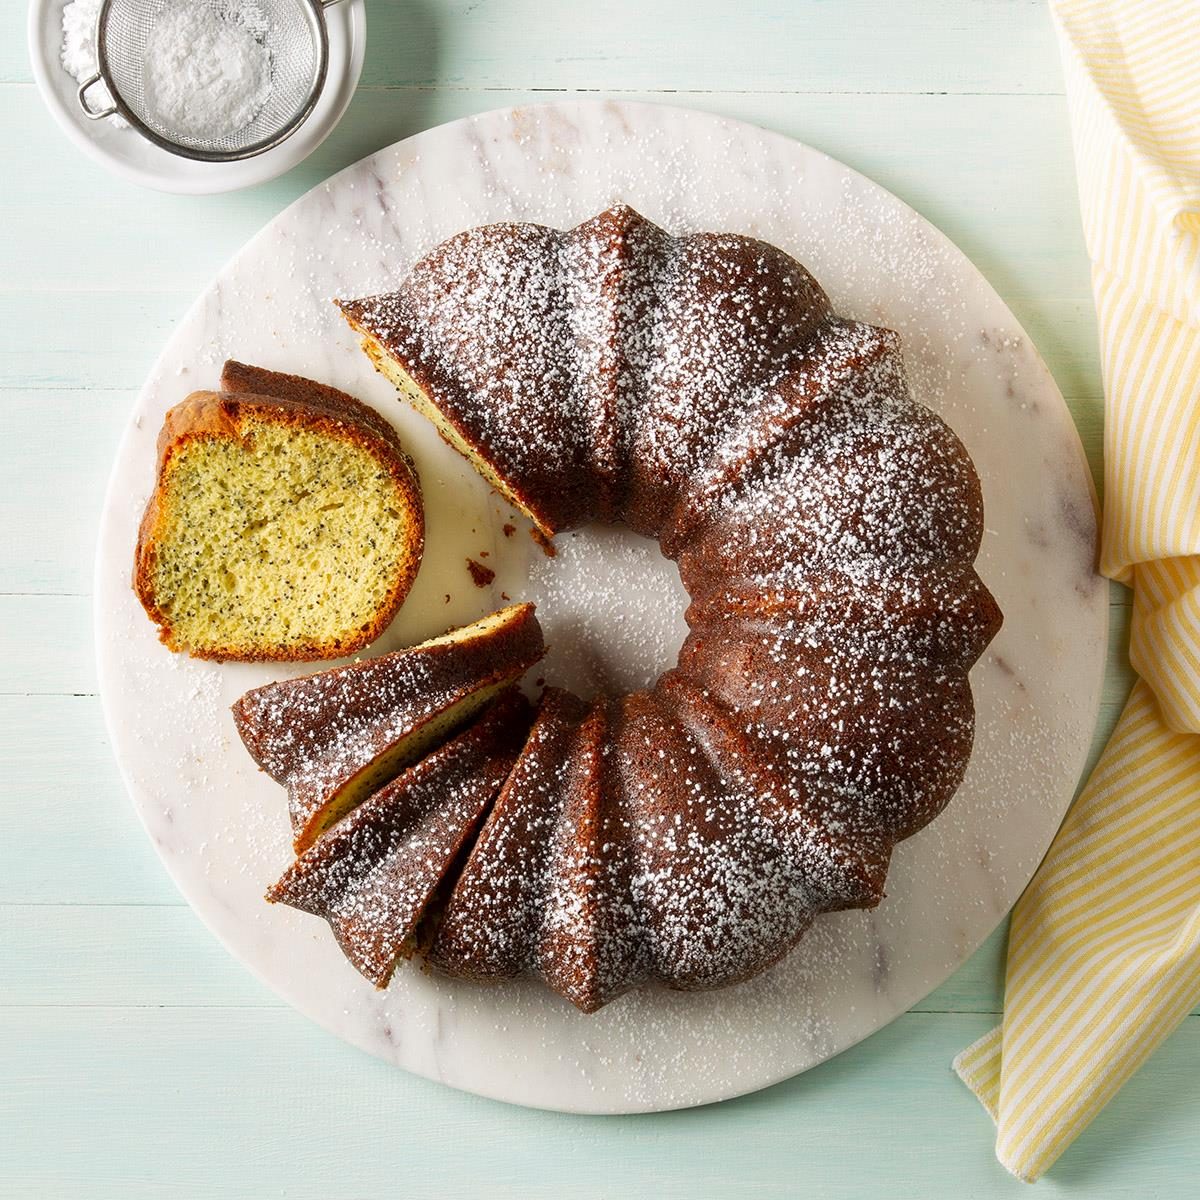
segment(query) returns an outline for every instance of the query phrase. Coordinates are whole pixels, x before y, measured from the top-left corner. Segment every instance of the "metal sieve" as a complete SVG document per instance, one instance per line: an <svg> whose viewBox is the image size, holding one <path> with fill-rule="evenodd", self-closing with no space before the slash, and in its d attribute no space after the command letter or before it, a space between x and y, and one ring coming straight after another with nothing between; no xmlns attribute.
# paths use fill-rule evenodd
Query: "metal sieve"
<svg viewBox="0 0 1200 1200"><path fill-rule="evenodd" d="M98 120L118 114L147 139L171 153L202 161L225 162L253 157L280 144L302 124L316 105L328 70L328 33L323 10L339 0L248 0L244 5L232 0L183 0L206 7L226 21L240 13L243 23L265 47L269 55L271 87L264 104L245 127L197 132L171 128L155 110L146 89L147 42L158 19L182 0L104 0L97 19L97 72L80 85L77 98L87 117ZM92 108L86 93L102 81L111 97L107 107Z"/></svg>

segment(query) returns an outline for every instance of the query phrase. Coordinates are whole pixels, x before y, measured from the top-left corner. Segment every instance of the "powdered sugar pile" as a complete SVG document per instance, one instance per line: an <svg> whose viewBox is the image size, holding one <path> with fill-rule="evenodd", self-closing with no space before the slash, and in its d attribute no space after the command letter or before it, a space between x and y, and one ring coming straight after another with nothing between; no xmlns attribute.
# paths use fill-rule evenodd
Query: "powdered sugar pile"
<svg viewBox="0 0 1200 1200"><path fill-rule="evenodd" d="M96 71L97 65L96 36L98 15L103 0L73 0L63 8L62 19L63 39L61 53L62 65L69 74L81 83Z"/></svg>
<svg viewBox="0 0 1200 1200"><path fill-rule="evenodd" d="M272 90L271 55L265 40L271 23L257 5L238 3L217 9L185 0L168 5L156 18L147 37L143 80L148 111L158 125L174 137L212 139L237 133L251 123L268 101Z"/></svg>
<svg viewBox="0 0 1200 1200"><path fill-rule="evenodd" d="M176 0L157 14L146 41L143 80L147 109L156 126L173 137L210 139L234 134L248 126L268 102L272 89L272 60L267 41L271 21L259 6L237 0L215 6ZM62 11L63 38L60 57L64 69L80 84L97 73L97 25L103 0L71 0ZM127 123L115 115L110 124L127 129Z"/></svg>

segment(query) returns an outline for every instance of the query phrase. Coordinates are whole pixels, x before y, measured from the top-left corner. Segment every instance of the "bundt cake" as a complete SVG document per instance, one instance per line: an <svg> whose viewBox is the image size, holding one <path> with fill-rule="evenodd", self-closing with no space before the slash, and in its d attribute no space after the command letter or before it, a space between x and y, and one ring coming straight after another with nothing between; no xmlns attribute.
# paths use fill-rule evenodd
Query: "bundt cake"
<svg viewBox="0 0 1200 1200"><path fill-rule="evenodd" d="M511 768L529 729L530 705L515 688L510 688L475 722L362 802L343 820L317 838L268 892L266 898L326 918L351 964L378 987L387 985L397 960L411 952L417 927L438 886L494 799Z"/></svg>
<svg viewBox="0 0 1200 1200"><path fill-rule="evenodd" d="M980 483L965 449L945 423L910 397L895 333L836 316L818 282L780 249L731 233L673 236L621 206L565 232L528 224L486 225L451 238L418 263L398 292L339 303L373 361L544 537L600 519L658 538L692 597L679 664L642 692L584 700L552 687L543 694L530 733L480 830L443 882L427 957L447 974L482 981L532 973L587 1012L647 979L682 989L713 988L747 978L781 958L822 912L879 903L893 846L937 816L959 785L970 754L974 720L968 672L1000 626L1001 613L973 569L984 524Z"/></svg>
<svg viewBox="0 0 1200 1200"><path fill-rule="evenodd" d="M157 481L140 526L133 580L135 591L168 648L213 660L308 660L344 657L381 635L410 590L423 554L424 520L416 472L391 425L375 411L343 392L307 379L230 361L224 365L219 392L195 392L169 411L159 437Z"/></svg>
<svg viewBox="0 0 1200 1200"><path fill-rule="evenodd" d="M468 720L544 655L542 634L531 604L512 605L480 620L410 648L304 677L272 683L246 693L232 706L236 728L251 756L268 775L286 787L296 849L303 852L331 824Z"/></svg>

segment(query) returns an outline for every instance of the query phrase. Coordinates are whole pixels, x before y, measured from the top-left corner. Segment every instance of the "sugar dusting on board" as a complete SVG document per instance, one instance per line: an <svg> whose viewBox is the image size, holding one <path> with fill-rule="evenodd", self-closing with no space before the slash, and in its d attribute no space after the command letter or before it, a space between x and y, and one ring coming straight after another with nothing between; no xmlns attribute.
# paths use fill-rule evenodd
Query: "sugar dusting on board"
<svg viewBox="0 0 1200 1200"><path fill-rule="evenodd" d="M661 673L674 664L687 630L683 615L687 600L674 565L663 557L655 544L622 528L594 525L557 537L555 558L537 554L533 559L525 595L536 601L538 616L546 632L548 654L540 672L551 682L589 698L599 694L616 694L650 686Z"/></svg>
<svg viewBox="0 0 1200 1200"><path fill-rule="evenodd" d="M532 971L588 1013L650 978L687 991L744 981L788 953L820 913L879 904L892 847L939 815L963 778L974 730L967 673L1000 626L1000 612L971 569L983 531L978 479L963 446L939 418L911 400L894 335L835 315L820 284L797 262L766 242L731 233L670 234L626 205L614 205L566 232L530 222L478 226L449 238L416 265L399 290L340 303L372 359L433 421L452 429L470 459L546 533L604 520L654 534L709 619L695 620L676 667L653 684L644 645L621 657L644 667L630 695L573 629L567 637L597 701L578 712L530 780L506 790L509 836L475 845L470 933L461 932L456 972L472 979ZM601 551L576 562L574 586L609 623L644 635L644 618L621 612L645 568L612 572L613 554ZM541 936L497 963L496 945L518 945L529 928ZM697 493L693 481L717 459L723 464ZM533 861L505 850L528 842L539 847Z"/></svg>

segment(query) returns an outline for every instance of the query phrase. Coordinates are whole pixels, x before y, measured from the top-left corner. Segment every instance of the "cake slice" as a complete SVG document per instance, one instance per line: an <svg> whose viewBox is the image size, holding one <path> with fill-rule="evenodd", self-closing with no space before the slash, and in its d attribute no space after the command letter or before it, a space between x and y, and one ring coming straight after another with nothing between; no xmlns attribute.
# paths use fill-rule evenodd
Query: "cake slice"
<svg viewBox="0 0 1200 1200"><path fill-rule="evenodd" d="M284 903L327 920L348 960L380 989L388 984L398 960L412 953L416 929L438 887L466 847L510 771L530 726L530 706L515 688L508 689L500 700L473 724L361 803L345 820L319 837L267 893L268 901Z"/></svg>
<svg viewBox="0 0 1200 1200"><path fill-rule="evenodd" d="M219 392L197 391L168 412L159 436L157 480L140 526L133 578L135 592L168 648L211 660L315 660L346 656L375 640L389 624L412 586L423 552L424 522L417 475L394 430L377 412L336 389L299 377L228 361Z"/></svg>
<svg viewBox="0 0 1200 1200"><path fill-rule="evenodd" d="M397 291L336 302L374 365L496 489L530 518L544 539L595 519L623 521L639 534L658 536L679 495L731 429L757 413L760 391L797 362L829 314L829 299L807 270L777 247L740 235L697 233L674 237L627 206L617 204L568 231L527 223L502 223L471 228L447 239L416 263Z"/></svg>
<svg viewBox="0 0 1200 1200"><path fill-rule="evenodd" d="M248 692L232 706L238 732L252 757L272 778L286 786L296 849L301 853L324 830L476 714L501 691L517 680L544 652L542 634L531 603L506 607L480 620L410 648L305 677L273 683Z"/></svg>
<svg viewBox="0 0 1200 1200"><path fill-rule="evenodd" d="M607 779L613 751L611 701L594 700L565 756L561 783L563 803L547 873L546 903L537 950L537 968L551 989L585 1013L593 1013L625 991L644 974L642 922L632 903L630 847Z"/></svg>

